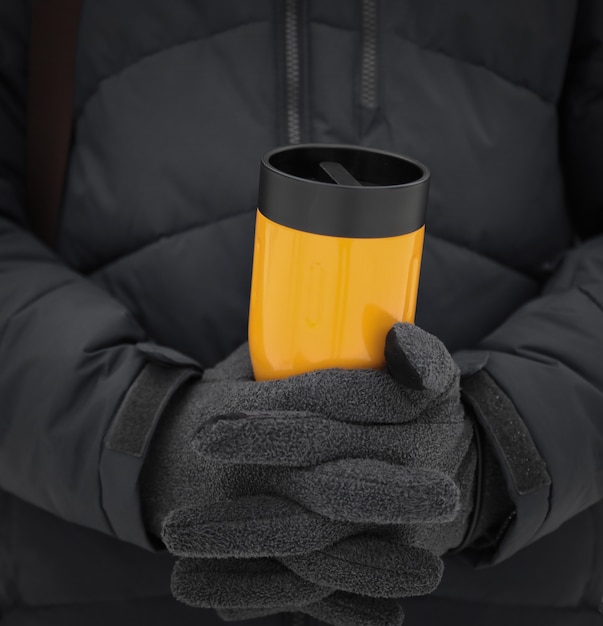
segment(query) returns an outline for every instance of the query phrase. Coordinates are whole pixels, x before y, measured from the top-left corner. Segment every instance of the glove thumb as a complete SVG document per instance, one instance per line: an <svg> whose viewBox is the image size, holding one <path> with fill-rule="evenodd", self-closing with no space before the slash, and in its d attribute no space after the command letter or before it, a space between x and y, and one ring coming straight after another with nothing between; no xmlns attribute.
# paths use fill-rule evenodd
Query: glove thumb
<svg viewBox="0 0 603 626"><path fill-rule="evenodd" d="M416 326L408 323L396 323L387 334L385 345L385 356L387 367L391 376L401 384L411 389L427 391L437 395L445 391L459 375L459 369L452 357L444 345L439 339Z"/></svg>

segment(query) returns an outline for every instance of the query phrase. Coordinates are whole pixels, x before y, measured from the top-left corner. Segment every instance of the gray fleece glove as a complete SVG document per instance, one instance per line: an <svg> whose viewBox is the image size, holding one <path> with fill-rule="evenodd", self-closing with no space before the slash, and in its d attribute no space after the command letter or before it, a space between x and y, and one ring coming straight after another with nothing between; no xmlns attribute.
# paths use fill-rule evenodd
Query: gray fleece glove
<svg viewBox="0 0 603 626"><path fill-rule="evenodd" d="M278 381L254 382L246 345L182 393L160 423L143 469L142 490L148 525L180 559L172 576L173 595L189 605L218 608L225 619L240 619L286 610L301 610L332 624L344 626L388 626L402 623L402 610L393 598L430 593L441 579L442 564L438 556L462 542L473 507L476 458L472 424L460 401L458 368L441 342L416 326L398 323L388 334L385 353L389 371L328 369Z"/></svg>

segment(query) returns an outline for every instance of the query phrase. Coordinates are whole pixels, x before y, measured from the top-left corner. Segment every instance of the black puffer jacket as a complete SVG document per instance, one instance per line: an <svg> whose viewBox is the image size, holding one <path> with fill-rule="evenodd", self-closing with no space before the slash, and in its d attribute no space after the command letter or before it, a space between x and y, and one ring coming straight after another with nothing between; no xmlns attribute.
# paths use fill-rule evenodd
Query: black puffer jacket
<svg viewBox="0 0 603 626"><path fill-rule="evenodd" d="M179 606L169 595L170 556L151 552L140 517L136 482L145 454L129 455L103 446L104 435L133 381L150 360L174 362L172 380L146 404L155 415L195 361L211 366L245 339L259 157L271 146L297 141L359 143L408 154L428 164L433 174L417 323L443 339L451 350L478 350L488 371L524 418L552 476L552 487L522 490L512 480L521 473L521 457L505 468L517 512L488 568L476 570L461 556L449 556L444 581L434 596L406 601L407 624L590 626L603 623L598 607L603 593L603 49L603 3L599 0L348 0L172 0L87 0L84 4L77 54L75 88L76 130L56 255L30 235L24 210L24 130L29 10L24 0L3 0L0 6L0 608L2 626L140 624L210 625L220 623L213 613ZM286 624L286 617L271 617L256 624Z"/></svg>

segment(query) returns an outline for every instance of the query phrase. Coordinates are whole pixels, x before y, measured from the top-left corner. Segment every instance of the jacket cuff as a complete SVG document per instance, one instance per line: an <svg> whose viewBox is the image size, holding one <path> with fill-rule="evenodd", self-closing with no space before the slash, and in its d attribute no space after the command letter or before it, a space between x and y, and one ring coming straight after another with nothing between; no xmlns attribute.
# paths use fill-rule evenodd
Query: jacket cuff
<svg viewBox="0 0 603 626"><path fill-rule="evenodd" d="M100 462L100 472L102 505L114 533L119 538L150 550L158 549L157 542L148 534L143 521L138 481L148 446L158 422L172 397L187 381L201 376L202 370L191 367L189 362L177 364L162 358L145 366L129 389L106 435Z"/></svg>
<svg viewBox="0 0 603 626"><path fill-rule="evenodd" d="M494 551L472 551L467 555L476 564L494 564L506 559L533 541L548 514L551 488L551 478L544 462L524 422L510 399L484 369L462 379L462 393L464 402L472 408L476 419L503 473L509 496L516 510Z"/></svg>

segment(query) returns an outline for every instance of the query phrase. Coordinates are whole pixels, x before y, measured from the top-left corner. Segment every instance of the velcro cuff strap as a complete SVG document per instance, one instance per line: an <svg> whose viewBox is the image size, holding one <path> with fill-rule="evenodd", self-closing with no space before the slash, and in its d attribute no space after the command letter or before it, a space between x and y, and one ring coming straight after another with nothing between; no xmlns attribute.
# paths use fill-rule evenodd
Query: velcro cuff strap
<svg viewBox="0 0 603 626"><path fill-rule="evenodd" d="M462 387L464 397L476 412L476 416L489 438L506 459L515 490L520 495L527 495L550 485L551 479L544 462L526 426L511 401L485 370L481 371L463 380Z"/></svg>
<svg viewBox="0 0 603 626"><path fill-rule="evenodd" d="M194 376L199 376L199 372L194 370L161 366L151 362L144 368L130 388L115 418L106 438L106 446L110 449L134 456L141 457L145 452L155 425L176 390L180 388L183 383Z"/></svg>
<svg viewBox="0 0 603 626"><path fill-rule="evenodd" d="M156 426L167 405L176 392L188 381L201 375L200 370L189 368L178 368L149 363L141 372L130 388L107 434L100 464L100 471L103 508L115 535L121 539L155 551L158 546L147 533L142 518L138 482L146 451Z"/></svg>
<svg viewBox="0 0 603 626"><path fill-rule="evenodd" d="M551 477L527 427L510 399L484 369L474 374L462 379L462 393L464 402L473 409L474 415L499 462L505 478L509 494L517 512L490 563L502 561L530 543L548 514Z"/></svg>

